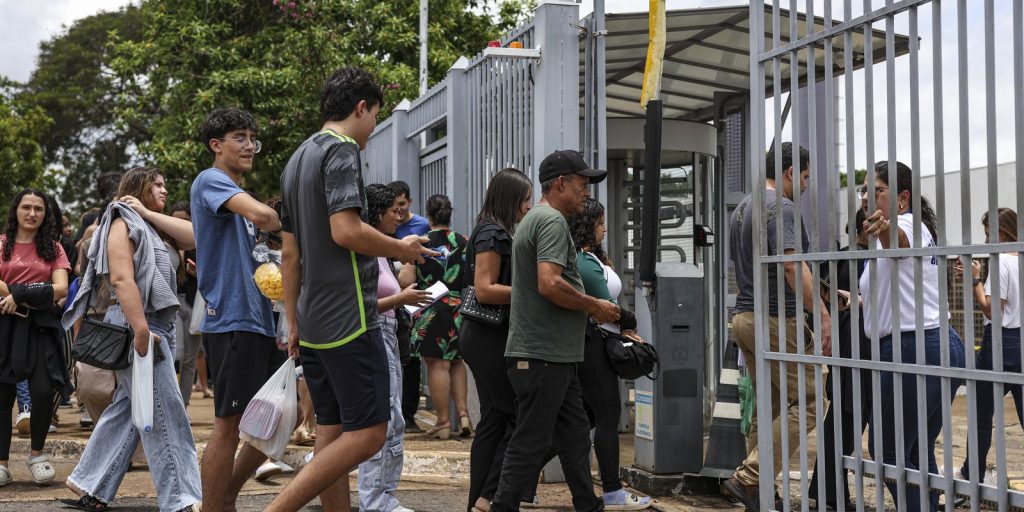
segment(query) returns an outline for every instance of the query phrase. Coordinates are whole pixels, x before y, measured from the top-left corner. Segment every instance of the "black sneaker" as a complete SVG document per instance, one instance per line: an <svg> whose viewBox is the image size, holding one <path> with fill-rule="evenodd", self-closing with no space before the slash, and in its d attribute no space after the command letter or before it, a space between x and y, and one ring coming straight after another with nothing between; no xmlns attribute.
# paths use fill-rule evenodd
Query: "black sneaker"
<svg viewBox="0 0 1024 512"><path fill-rule="evenodd" d="M72 508L80 510L99 511L103 511L108 510L108 505L100 501L96 498L90 495L85 495L78 499L59 499L58 501L63 504L67 508Z"/></svg>
<svg viewBox="0 0 1024 512"><path fill-rule="evenodd" d="M723 483L723 487L727 493L736 499L746 507L746 509L752 512L760 512L759 503L759 485L745 485L741 483L733 475L730 479Z"/></svg>

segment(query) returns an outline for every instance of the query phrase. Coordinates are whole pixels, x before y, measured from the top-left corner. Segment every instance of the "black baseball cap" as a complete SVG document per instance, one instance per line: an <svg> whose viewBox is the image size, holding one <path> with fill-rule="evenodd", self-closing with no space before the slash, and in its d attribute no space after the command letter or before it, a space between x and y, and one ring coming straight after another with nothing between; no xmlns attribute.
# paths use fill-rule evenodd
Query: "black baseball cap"
<svg viewBox="0 0 1024 512"><path fill-rule="evenodd" d="M576 174L589 178L591 184L599 183L606 177L607 171L590 168L578 151L572 150L557 150L544 158L539 167L539 182L545 182L563 175Z"/></svg>

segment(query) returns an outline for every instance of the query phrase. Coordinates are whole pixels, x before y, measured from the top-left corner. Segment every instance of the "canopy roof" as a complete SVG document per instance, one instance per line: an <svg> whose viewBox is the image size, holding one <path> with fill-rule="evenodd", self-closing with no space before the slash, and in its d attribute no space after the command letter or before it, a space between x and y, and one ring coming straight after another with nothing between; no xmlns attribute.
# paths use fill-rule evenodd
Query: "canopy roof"
<svg viewBox="0 0 1024 512"><path fill-rule="evenodd" d="M716 93L747 94L749 89L749 9L745 6L676 10L666 12L666 47L662 78L661 96L665 118L705 121L714 117L714 97ZM648 12L606 14L606 107L608 117L643 117L644 113L639 104L648 43ZM845 43L843 34L832 37L834 77L845 72ZM885 61L885 30L873 30L870 48L875 63ZM853 69L864 67L865 37L862 29L853 36ZM824 39L815 44L815 76L818 81L824 80ZM790 42L790 11L781 10L780 41L784 45ZM781 62L782 91L789 91L791 83L790 58L786 55ZM805 85L807 78L807 49L798 53L799 86ZM909 37L896 34L896 56L909 53ZM797 13L797 33L800 38L807 36L808 22L806 14ZM772 48L771 5L766 5L766 48ZM767 94L772 94L774 67L769 65L766 76ZM824 18L814 17L815 32L824 28ZM581 44L580 67L582 77L584 70L584 50ZM581 98L585 84L581 78ZM833 20L833 26L840 22Z"/></svg>

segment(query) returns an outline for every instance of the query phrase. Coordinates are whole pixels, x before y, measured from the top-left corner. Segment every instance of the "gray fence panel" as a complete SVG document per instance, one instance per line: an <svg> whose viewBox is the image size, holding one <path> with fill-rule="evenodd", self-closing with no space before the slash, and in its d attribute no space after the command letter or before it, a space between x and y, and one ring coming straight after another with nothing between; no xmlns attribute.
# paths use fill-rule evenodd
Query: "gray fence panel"
<svg viewBox="0 0 1024 512"><path fill-rule="evenodd" d="M1001 511L1024 506L1024 493L1009 488L1004 393L1024 382L1022 374L1005 372L1008 364L1024 364L1024 356L1013 351L1013 361L1004 360L1002 300L1007 291L998 283L1005 257L1024 261L1024 223L1018 223L1014 233L999 234L1000 206L1024 207L1019 188L1015 205L999 205L997 114L1008 107L997 102L997 88L1014 86L1015 155L1024 158L1024 5L1012 1L1013 79L998 83L996 38L997 7L1010 8L993 0L957 0L954 20L942 12L942 0L862 1L862 13L854 15L854 0L842 2L842 20L833 20L835 3L791 0L786 11L774 0L750 4L751 104L747 130L753 205L755 263L757 410L761 508L774 509L775 475L781 470L782 508L788 511L794 498L807 510L809 490L820 496L849 470L854 472L852 495L859 511L870 498L865 493L868 476L875 480L873 507L907 509L909 500L924 502L939 492L949 504L958 496L969 497L972 511L985 502ZM827 169L812 169L811 185L805 194L794 184L791 194L797 213L806 200L817 215L793 220L798 234L807 226L813 248L818 248L818 224L826 221L832 234L839 197L835 163L842 157L851 174L860 156L867 162L867 212L882 211L895 227L898 216L908 214L916 228L908 239L899 229L888 229L884 240L868 239L868 248L846 251L797 249L792 255L768 255L767 222L774 212L764 212L766 173L764 141L784 141L782 95L789 94L791 140L800 141L800 133L827 131L825 148L812 136L807 144L813 156L824 150ZM822 321L838 316L836 264L847 260L851 294L865 303L866 311L856 307L850 312L852 339L859 340L857 325L867 310L871 349L868 355L853 341L849 358L838 354L839 327L832 325L833 354L823 352ZM961 206L969 212L972 192L987 192L988 244L971 244L976 219L962 219L963 245L947 245L945 169L951 161L960 168ZM814 389L823 390L826 363L835 377L842 368L851 369L855 449L851 455L841 454L843 403L843 380L833 377L830 389L834 401L829 405L820 392L789 405L785 368L796 368L795 385L804 390L805 368L813 369ZM958 257L968 278L973 261L986 254L991 286L985 293L976 285L962 287L965 310L961 347L950 343L948 257ZM769 339L768 268L777 269L778 301L784 304L785 264L795 262L796 308L811 315L796 315L796 348L787 351L785 333ZM922 143L921 66L930 64L936 189L934 215L921 195ZM945 151L944 116L943 23L956 24L957 70L952 97L957 99L958 155ZM842 462L834 474L822 476L816 489L808 489L812 463L823 464L823 449L812 459L812 431L837 438L833 456ZM833 130L819 123L835 121L834 101L816 104L817 91L832 99L840 82L845 90L846 155L833 155ZM991 368L975 360L974 305L991 300L991 324L980 353L991 355ZM986 465L978 448L979 434L994 422L995 479L981 482ZM862 419L878 427L885 410L896 404L891 438L873 435L865 452ZM983 148L987 172L985 185L970 180L970 144ZM773 468L773 454L799 450L799 481L790 482L790 460L782 458L782 468ZM848 228L854 234L858 203L852 180L846 191ZM931 438L938 435L939 420L943 434L935 444L942 450L941 471L928 471ZM984 62L984 92L970 90L968 66ZM909 142L895 136L903 120L896 117L905 100L909 108ZM931 63L920 59L921 27L931 28ZM966 416L954 414L953 399L962 382L966 390ZM872 382L872 408L861 411L861 381ZM876 121L884 121L884 155L876 159ZM983 30L969 31L968 12L975 13L983 6ZM952 477L965 456L977 464L966 478ZM809 94L783 91L782 68L789 64L788 86L805 86ZM854 263L866 261L866 295L862 296ZM805 308L802 272L811 271L811 304ZM827 434L821 418L831 405L838 424ZM887 162L889 180L876 182L875 161ZM898 179L897 162L910 162L910 184ZM978 417L978 404L991 401L995 405L993 418ZM773 403L778 403L780 438L772 439ZM884 48L871 48L873 36L884 23ZM888 503L881 481L895 486L897 496ZM891 318L892 336L878 329L883 316ZM933 243L925 244L923 232L935 220ZM970 127L970 116L985 120L983 133ZM858 88L852 72L862 62L863 86ZM793 175L800 176L799 154L793 145ZM827 304L818 301L820 282L828 285ZM982 94L985 109L971 108L971 97ZM788 434L799 429L799 445L789 446ZM766 377L777 370L780 377L777 391ZM909 67L908 80L897 79L903 62ZM814 331L813 339L802 339L804 322ZM782 151L775 151L774 169L782 169ZM901 264L913 277L901 286ZM876 71L885 73L884 87L876 87ZM937 293L937 314L925 304ZM899 54L899 38L909 41L904 55ZM891 382L891 394L882 395L882 382ZM888 462L881 460L885 448L896 455ZM879 309L884 297L894 298L883 312ZM1024 282L1024 268L1009 277ZM953 359L965 349L964 367ZM815 4L825 6L821 17L816 19ZM925 338L938 335L938 350ZM897 19L909 36L897 35ZM876 108L884 108L885 119L876 119ZM829 262L829 273L822 275L821 262ZM793 16L799 6L807 7L803 16ZM773 242L782 247L781 229ZM784 410L796 406L792 419ZM912 442L921 447L911 457ZM838 69L846 76L832 80ZM774 71L770 85L767 70Z"/></svg>

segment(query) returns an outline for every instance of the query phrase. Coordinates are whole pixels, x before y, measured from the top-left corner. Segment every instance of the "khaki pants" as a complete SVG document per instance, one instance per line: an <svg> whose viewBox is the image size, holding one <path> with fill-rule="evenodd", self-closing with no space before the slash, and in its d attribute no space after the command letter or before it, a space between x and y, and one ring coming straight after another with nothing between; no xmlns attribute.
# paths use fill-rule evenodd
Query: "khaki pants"
<svg viewBox="0 0 1024 512"><path fill-rule="evenodd" d="M800 409L799 400L802 394L805 403L807 434L816 426L816 397L813 365L804 365L804 384L801 388L798 381L799 369L795 363L785 364L786 386L786 402L788 449L783 455L781 443L779 363L772 362L770 376L773 425L773 467L776 473L771 480L782 470L784 461L787 467L792 453L800 446ZM751 311L735 314L732 320L732 332L743 354L752 380L757 383L755 359L755 315ZM757 485L760 477L759 456L757 447L758 433L757 415L755 414L747 439L748 455L734 475L743 485ZM785 353L797 353L796 317L785 320ZM779 343L779 317L769 317L770 351L777 352ZM804 331L805 354L813 353L814 335L805 322ZM827 367L822 367L823 381L827 374ZM759 406L763 401L764 397L758 397ZM829 401L823 398L826 410Z"/></svg>

